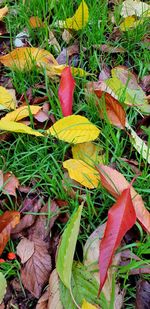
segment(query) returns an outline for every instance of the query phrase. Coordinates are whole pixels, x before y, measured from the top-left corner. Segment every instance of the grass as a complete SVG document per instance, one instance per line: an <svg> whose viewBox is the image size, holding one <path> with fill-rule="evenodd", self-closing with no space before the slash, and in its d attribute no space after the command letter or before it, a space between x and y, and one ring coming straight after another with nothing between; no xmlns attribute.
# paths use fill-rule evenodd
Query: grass
<svg viewBox="0 0 150 309"><path fill-rule="evenodd" d="M68 201L69 206L67 210L72 214L74 209L78 207L78 198L81 193L86 195L86 200L87 206L83 210L83 214L81 224L81 232L78 241L82 248L88 236L95 230L95 228L106 221L108 209L112 206L115 200L109 193L100 186L96 189L92 190L77 188L76 196L73 200L68 194L62 183L64 176L62 163L70 153L70 145L60 141L56 141L51 137L37 138L20 134L13 134L11 139L1 142L0 149L1 153L0 158L0 166L5 172L12 171L18 178L22 185L28 185L33 181L32 191L39 190L41 195L52 200L56 198ZM144 36L149 30L147 21L142 25L133 30L123 33L118 40L110 40L115 25L111 22L110 9L105 1L89 0L88 3L90 14L89 24L83 29L75 33L75 38L79 41L80 47L80 55L79 66L91 73L95 75L91 78L96 80L103 64L113 67L119 65L126 65L137 73L139 79L145 75L149 74L149 51L141 41ZM135 181L134 186L138 193L141 194L147 206L149 201L149 171L147 163L134 150L131 145L128 135L124 132L110 125L109 120L104 121L100 119L98 111L92 96L87 102L84 89L86 81L81 78L76 78L76 89L74 97L74 113L79 113L84 115L101 129L101 134L96 143L103 147L105 154L105 164L114 164L118 169L127 179L130 182L135 175L128 163L125 162L120 158L125 157L137 160L139 169L142 165L142 173ZM66 46L61 37L61 30L55 26L57 20L63 20L68 17L73 15L75 8L79 5L80 0L68 3L68 0L55 1L35 0L26 1L25 6L21 0L19 1L6 1L10 8L10 13L5 19L8 31L10 34L11 47L14 48L13 43L15 36L25 28L29 31L30 43L34 46L44 48L48 50L57 56L54 48L49 45L49 30L55 29L55 34L62 48ZM56 120L60 119L61 115L58 99L58 83L40 74L36 68L29 74L26 72L14 71L4 68L2 74L10 78L18 96L25 94L29 87L32 87L33 97L44 95L48 96L51 107L51 112L55 117ZM133 261L128 270L123 266L119 268L118 276L127 292L125 298L125 309L134 308L135 292L135 282L132 286L132 281L129 277L129 271L137 266L137 261ZM137 228L141 236L140 243L132 248L133 252L142 259L143 263L149 263L148 255L150 248L150 240L137 224ZM0 266L1 271L9 278L19 274L20 266L17 261L13 261ZM109 44L116 47L124 47L125 53L115 54L105 53L93 46L102 44ZM37 31L30 28L29 19L32 16L39 16L45 23L45 27ZM129 122L134 127L139 117L135 108L130 108L127 112ZM5 205L6 210L22 208L14 199L9 196L9 203ZM114 11L114 17L118 27L122 20L120 14L121 4L115 6ZM10 251L15 249L12 241L10 241L5 250ZM45 89L38 89L34 86L39 83L45 85ZM59 225L60 233L64 230L64 225ZM143 275L143 278L149 279L149 275ZM67 182L67 186L72 186Z"/></svg>

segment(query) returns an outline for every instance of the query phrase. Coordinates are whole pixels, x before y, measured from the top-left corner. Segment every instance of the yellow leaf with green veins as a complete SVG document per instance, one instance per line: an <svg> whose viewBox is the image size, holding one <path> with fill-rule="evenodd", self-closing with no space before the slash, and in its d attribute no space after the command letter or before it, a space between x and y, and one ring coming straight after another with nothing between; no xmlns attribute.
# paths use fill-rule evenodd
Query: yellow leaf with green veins
<svg viewBox="0 0 150 309"><path fill-rule="evenodd" d="M38 113L41 108L40 106L32 105L28 106L22 106L16 109L15 111L7 113L5 117L1 118L1 120L6 121L18 121L26 117L30 116L30 114L33 114L34 115Z"/></svg>
<svg viewBox="0 0 150 309"><path fill-rule="evenodd" d="M40 132L36 131L24 124L11 121L0 120L0 130L3 131L7 131L17 133L23 133L32 135L37 136L43 136Z"/></svg>
<svg viewBox="0 0 150 309"><path fill-rule="evenodd" d="M15 109L16 107L16 102L15 102L13 97L9 91L5 88L1 86L0 87L0 110L9 109Z"/></svg>

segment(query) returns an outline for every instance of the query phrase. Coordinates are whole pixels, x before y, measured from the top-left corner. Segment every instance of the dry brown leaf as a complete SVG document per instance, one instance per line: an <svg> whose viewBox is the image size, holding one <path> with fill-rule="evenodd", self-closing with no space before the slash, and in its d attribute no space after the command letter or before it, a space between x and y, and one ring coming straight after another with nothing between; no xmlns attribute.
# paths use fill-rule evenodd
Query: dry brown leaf
<svg viewBox="0 0 150 309"><path fill-rule="evenodd" d="M0 217L0 255L1 255L10 237L11 230L19 223L20 219L20 213L17 211L7 211L2 215Z"/></svg>
<svg viewBox="0 0 150 309"><path fill-rule="evenodd" d="M38 301L37 306L36 304L36 309L48 309L48 305L49 291L49 287L40 298Z"/></svg>
<svg viewBox="0 0 150 309"><path fill-rule="evenodd" d="M17 246L16 251L18 256L20 257L21 261L22 264L26 263L31 257L33 255L34 251L34 242L26 238L25 238L21 239L21 240Z"/></svg>
<svg viewBox="0 0 150 309"><path fill-rule="evenodd" d="M51 258L48 252L46 245L46 243L40 239L34 238L34 243L35 249L33 254L30 258L24 265L21 271L21 279L24 286L34 297L38 298L40 297L43 286L47 283L50 273L51 269Z"/></svg>
<svg viewBox="0 0 150 309"><path fill-rule="evenodd" d="M48 41L50 45L54 46L56 52L59 53L61 50L61 48L53 32L51 31L49 31L49 40Z"/></svg>
<svg viewBox="0 0 150 309"><path fill-rule="evenodd" d="M62 39L68 44L72 38L72 34L66 29L65 28L62 34Z"/></svg>
<svg viewBox="0 0 150 309"><path fill-rule="evenodd" d="M48 305L47 309L63 309L63 307L61 303L60 296L59 283L59 279L56 269L54 269L50 276L49 283L49 296Z"/></svg>
<svg viewBox="0 0 150 309"><path fill-rule="evenodd" d="M16 189L18 189L19 183L19 182L15 175L10 172L8 172L4 174L3 177L3 192L4 194L8 194L11 195L16 196Z"/></svg>

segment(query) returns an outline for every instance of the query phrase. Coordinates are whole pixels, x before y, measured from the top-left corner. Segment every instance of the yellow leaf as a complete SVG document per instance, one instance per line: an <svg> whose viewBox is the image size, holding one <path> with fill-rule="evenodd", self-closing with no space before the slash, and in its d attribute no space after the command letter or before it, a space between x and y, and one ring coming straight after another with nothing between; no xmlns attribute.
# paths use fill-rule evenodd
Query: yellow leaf
<svg viewBox="0 0 150 309"><path fill-rule="evenodd" d="M89 303L85 300L84 299L81 309L96 309L98 308L93 305Z"/></svg>
<svg viewBox="0 0 150 309"><path fill-rule="evenodd" d="M121 22L120 27L121 31L128 31L128 29L135 27L135 23L136 19L134 16L130 16L126 17L122 23Z"/></svg>
<svg viewBox="0 0 150 309"><path fill-rule="evenodd" d="M32 28L39 28L44 26L41 19L37 16L33 16L29 19L29 23L31 27Z"/></svg>
<svg viewBox="0 0 150 309"><path fill-rule="evenodd" d="M2 20L4 16L8 13L8 7L6 6L0 9L0 22Z"/></svg>
<svg viewBox="0 0 150 309"><path fill-rule="evenodd" d="M77 159L81 160L85 162L91 166L95 166L97 164L102 163L104 159L104 155L100 155L98 154L102 151L102 147L101 149L100 146L93 144L95 143L89 142L85 142L87 143L83 143L72 146L72 149L73 159Z"/></svg>
<svg viewBox="0 0 150 309"><path fill-rule="evenodd" d="M11 68L16 69L25 70L23 69L30 70L33 68L34 65L40 66L39 67L47 64L54 65L58 65L57 61L55 59L52 54L47 51L43 49L34 48L30 47L23 47L21 48L17 48L8 54L3 56L0 56L0 62L4 65Z"/></svg>
<svg viewBox="0 0 150 309"><path fill-rule="evenodd" d="M78 115L72 115L63 118L57 121L51 128L47 130L47 134L48 133L61 140L65 141L69 143L74 143L74 144L86 142L94 140L99 136L100 130L85 117Z"/></svg>
<svg viewBox="0 0 150 309"><path fill-rule="evenodd" d="M6 89L4 87L0 86L0 110L7 109L15 109L16 105L16 102L15 102L13 97L10 92Z"/></svg>
<svg viewBox="0 0 150 309"><path fill-rule="evenodd" d="M63 167L67 169L69 174L70 178L73 179L78 182L82 185L90 189L97 188L98 184L99 184L100 178L98 171L87 164L84 161L80 160L73 159L69 159L69 160L63 162Z"/></svg>
<svg viewBox="0 0 150 309"><path fill-rule="evenodd" d="M71 29L75 30L79 30L83 28L87 24L89 16L88 6L84 0L82 0L82 1L75 13L71 18L67 18L64 22L61 22L60 26L63 28Z"/></svg>
<svg viewBox="0 0 150 309"><path fill-rule="evenodd" d="M29 127L24 124L19 123L11 121L8 121L0 120L0 130L4 131L8 131L16 133L24 133L37 136L43 136L40 132L36 131Z"/></svg>
<svg viewBox="0 0 150 309"><path fill-rule="evenodd" d="M64 69L65 68L69 66L65 65L52 65L46 64L45 69L46 67L46 72L47 76L51 77L56 75L61 76L62 72ZM78 75L76 76L84 77L88 75L93 75L80 68L70 67L72 73L74 76Z"/></svg>
<svg viewBox="0 0 150 309"><path fill-rule="evenodd" d="M26 117L30 116L30 114L33 114L34 115L38 113L41 108L40 106L36 106L32 105L30 106L22 106L16 109L15 111L7 113L5 117L1 118L1 120L6 121L18 121Z"/></svg>

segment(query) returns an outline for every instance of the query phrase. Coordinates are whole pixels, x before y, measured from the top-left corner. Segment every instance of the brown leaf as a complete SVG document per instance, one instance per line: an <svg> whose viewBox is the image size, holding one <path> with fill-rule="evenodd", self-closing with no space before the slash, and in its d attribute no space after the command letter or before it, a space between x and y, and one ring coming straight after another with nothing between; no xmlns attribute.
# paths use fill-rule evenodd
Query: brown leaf
<svg viewBox="0 0 150 309"><path fill-rule="evenodd" d="M36 304L36 309L48 309L48 302L49 294L49 290L48 288L40 298L38 301L37 306Z"/></svg>
<svg viewBox="0 0 150 309"><path fill-rule="evenodd" d="M34 242L26 238L23 238L19 243L17 246L16 251L17 249L17 255L20 257L21 261L22 264L26 263L31 257L34 253Z"/></svg>
<svg viewBox="0 0 150 309"><path fill-rule="evenodd" d="M141 81L141 85L142 89L146 92L150 92L150 75L146 75L148 76L144 76Z"/></svg>
<svg viewBox="0 0 150 309"><path fill-rule="evenodd" d="M74 55L78 55L79 53L79 48L78 44L73 44L75 45L72 45L67 48L63 48L63 49L60 54L56 59L59 64L64 64L69 63L67 64L71 65L71 62L68 61L71 61L71 57Z"/></svg>
<svg viewBox="0 0 150 309"><path fill-rule="evenodd" d="M49 283L49 296L48 305L47 309L52 309L56 308L59 309L63 309L63 308L60 298L59 281L58 275L56 269L54 269L50 276Z"/></svg>
<svg viewBox="0 0 150 309"><path fill-rule="evenodd" d="M139 280L137 284L136 299L136 304L135 308L138 309L149 309L150 307L150 283L148 281L144 280Z"/></svg>
<svg viewBox="0 0 150 309"><path fill-rule="evenodd" d="M46 246L45 242L40 239L38 239L34 238L34 243L35 249L33 254L31 257L25 264L21 271L21 279L24 286L34 297L39 298L41 294L42 289L47 282L50 274L51 268L51 258L46 247Z"/></svg>
<svg viewBox="0 0 150 309"><path fill-rule="evenodd" d="M15 175L10 172L8 172L4 174L3 177L3 192L4 194L8 194L11 195L16 196L16 189L18 188L19 184L19 182Z"/></svg>
<svg viewBox="0 0 150 309"><path fill-rule="evenodd" d="M116 170L108 166L100 164L98 168L100 175L102 186L108 190L110 194L111 194L116 198L121 194L124 189L128 188L129 184L128 182L123 175ZM132 186L131 187L131 195L136 214L137 218L142 226L144 227L144 229L150 233L150 214L146 208L145 209L144 203L141 196L136 192Z"/></svg>
<svg viewBox="0 0 150 309"><path fill-rule="evenodd" d="M20 219L20 213L16 211L7 211L2 215L0 217L0 255L1 255L10 237L11 230L19 223Z"/></svg>
<svg viewBox="0 0 150 309"><path fill-rule="evenodd" d="M40 110L35 116L34 114L34 118L40 122L44 122L49 119L49 117L47 113L46 113L42 110Z"/></svg>

